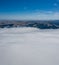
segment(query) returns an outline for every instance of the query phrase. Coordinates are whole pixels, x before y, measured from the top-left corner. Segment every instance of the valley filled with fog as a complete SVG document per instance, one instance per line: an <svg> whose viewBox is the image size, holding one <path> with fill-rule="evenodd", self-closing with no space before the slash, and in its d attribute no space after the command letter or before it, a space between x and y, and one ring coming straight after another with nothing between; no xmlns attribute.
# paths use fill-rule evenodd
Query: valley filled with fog
<svg viewBox="0 0 59 65"><path fill-rule="evenodd" d="M47 29L43 30L45 29L42 30L37 28L24 27L22 28L2 28L4 29L0 28L0 65L59 65L59 29Z"/></svg>

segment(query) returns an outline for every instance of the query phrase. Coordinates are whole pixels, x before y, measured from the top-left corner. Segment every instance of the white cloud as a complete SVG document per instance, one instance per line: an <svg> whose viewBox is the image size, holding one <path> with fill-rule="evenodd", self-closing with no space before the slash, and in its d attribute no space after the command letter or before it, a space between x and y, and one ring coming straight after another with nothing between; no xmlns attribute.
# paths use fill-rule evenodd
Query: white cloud
<svg viewBox="0 0 59 65"><path fill-rule="evenodd" d="M52 4L55 6L58 6L58 4L56 3Z"/></svg>
<svg viewBox="0 0 59 65"><path fill-rule="evenodd" d="M28 9L26 8L28 7L24 7L24 10Z"/></svg>
<svg viewBox="0 0 59 65"><path fill-rule="evenodd" d="M49 29L51 30L42 30L34 28L7 28L9 29L3 28L5 29L0 29L0 65L59 65L59 29L55 30Z"/></svg>

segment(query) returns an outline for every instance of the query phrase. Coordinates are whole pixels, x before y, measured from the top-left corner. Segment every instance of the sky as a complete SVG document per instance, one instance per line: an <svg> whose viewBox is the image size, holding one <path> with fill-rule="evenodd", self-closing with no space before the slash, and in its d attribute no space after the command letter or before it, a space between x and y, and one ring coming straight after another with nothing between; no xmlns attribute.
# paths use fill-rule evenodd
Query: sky
<svg viewBox="0 0 59 65"><path fill-rule="evenodd" d="M22 20L46 20L53 19L51 20L58 19L59 19L59 0L0 0L0 19L9 19L13 20L11 19Z"/></svg>

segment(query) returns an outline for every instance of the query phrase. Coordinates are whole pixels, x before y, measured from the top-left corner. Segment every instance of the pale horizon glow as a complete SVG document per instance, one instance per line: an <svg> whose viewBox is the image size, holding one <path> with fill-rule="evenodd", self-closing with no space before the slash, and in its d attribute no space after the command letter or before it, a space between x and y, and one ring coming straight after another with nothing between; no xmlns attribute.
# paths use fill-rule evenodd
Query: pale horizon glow
<svg viewBox="0 0 59 65"><path fill-rule="evenodd" d="M59 12L48 11L40 12L38 9L36 12L26 13L12 13L8 14L4 13L0 15L0 21L1 19L4 20L2 19L13 20L59 20Z"/></svg>

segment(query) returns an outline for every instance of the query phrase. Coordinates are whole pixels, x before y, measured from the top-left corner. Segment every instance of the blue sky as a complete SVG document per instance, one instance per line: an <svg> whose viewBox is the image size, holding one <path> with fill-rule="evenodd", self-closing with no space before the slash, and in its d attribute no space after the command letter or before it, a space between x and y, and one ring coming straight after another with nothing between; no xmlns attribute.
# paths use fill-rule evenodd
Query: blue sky
<svg viewBox="0 0 59 65"><path fill-rule="evenodd" d="M37 19L38 20L43 19L41 20L48 19L59 19L59 0L0 0L0 19L14 19L25 20L23 19L28 20L32 19L30 20L35 19L36 20Z"/></svg>

